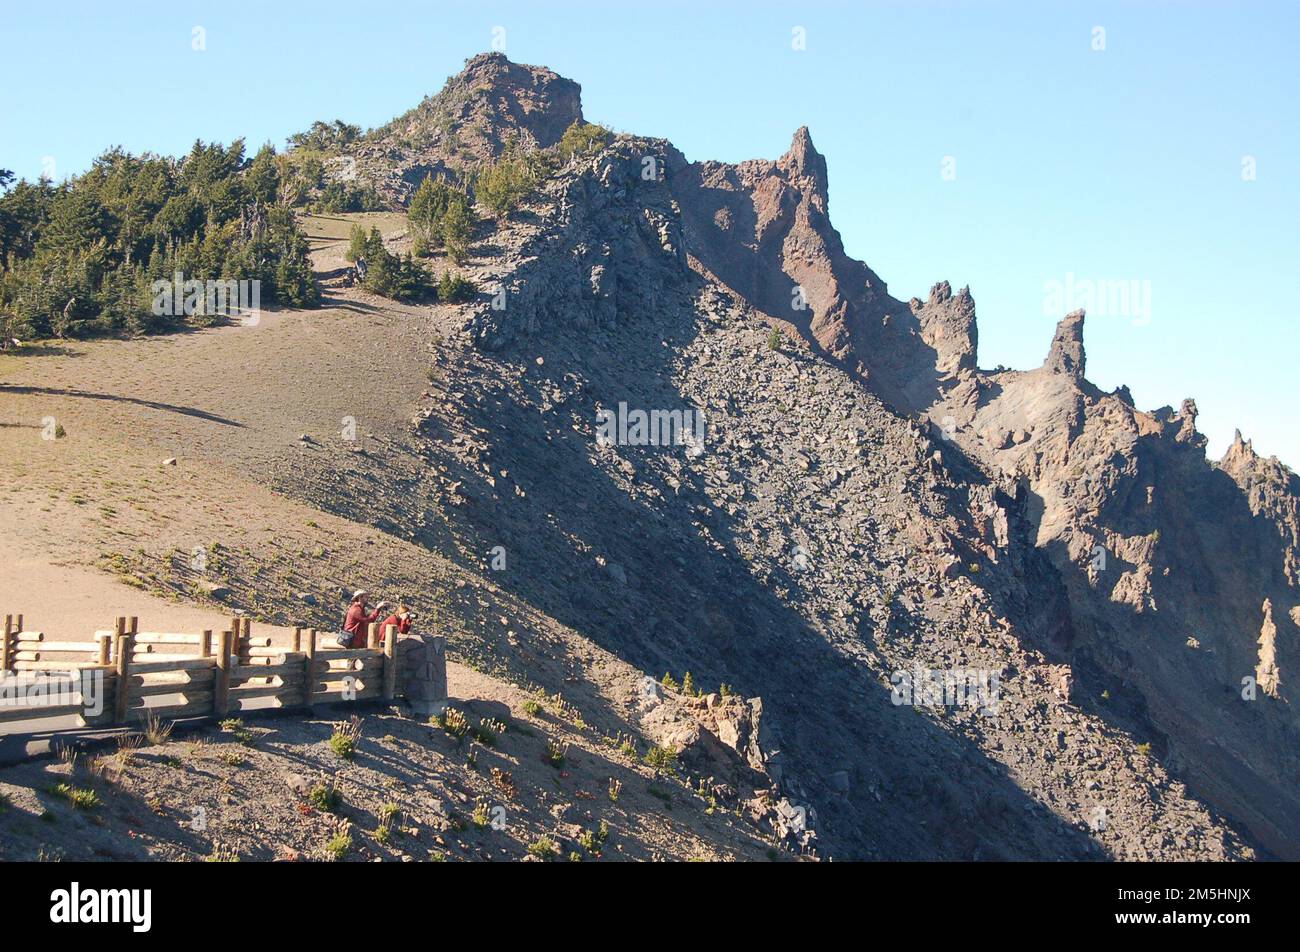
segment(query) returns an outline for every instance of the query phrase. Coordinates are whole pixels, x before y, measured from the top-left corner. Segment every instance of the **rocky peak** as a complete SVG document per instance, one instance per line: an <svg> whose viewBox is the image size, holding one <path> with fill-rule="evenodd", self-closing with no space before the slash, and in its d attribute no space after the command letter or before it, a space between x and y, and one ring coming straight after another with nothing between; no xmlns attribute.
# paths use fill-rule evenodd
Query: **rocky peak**
<svg viewBox="0 0 1300 952"><path fill-rule="evenodd" d="M1058 323L1047 358L1043 366L1049 372L1068 375L1078 382L1084 379L1086 360L1083 341L1083 334L1085 311L1081 309L1069 314Z"/></svg>
<svg viewBox="0 0 1300 952"><path fill-rule="evenodd" d="M801 126L795 133L789 150L777 163L779 169L793 182L810 195L813 203L825 214L827 207L828 172L825 158L815 149L807 126Z"/></svg>
<svg viewBox="0 0 1300 952"><path fill-rule="evenodd" d="M498 159L508 148L546 148L557 143L572 123L583 120L580 85L546 68L515 63L500 53L485 53L468 59L462 71L449 79L438 93L369 134L349 156L356 164L342 163L339 168L376 188L398 206L403 205L427 175L457 178L484 162Z"/></svg>
<svg viewBox="0 0 1300 952"><path fill-rule="evenodd" d="M1235 474L1245 468L1254 464L1259 458L1253 449L1252 441L1243 439L1240 429L1235 429L1233 441L1220 462L1220 467L1231 474Z"/></svg>
<svg viewBox="0 0 1300 952"><path fill-rule="evenodd" d="M484 53L468 59L462 72L450 79L435 99L443 100L443 115L482 126L499 142L505 142L513 132L525 141L520 145L546 148L556 143L571 124L582 119L581 86L547 68L514 63L500 53Z"/></svg>

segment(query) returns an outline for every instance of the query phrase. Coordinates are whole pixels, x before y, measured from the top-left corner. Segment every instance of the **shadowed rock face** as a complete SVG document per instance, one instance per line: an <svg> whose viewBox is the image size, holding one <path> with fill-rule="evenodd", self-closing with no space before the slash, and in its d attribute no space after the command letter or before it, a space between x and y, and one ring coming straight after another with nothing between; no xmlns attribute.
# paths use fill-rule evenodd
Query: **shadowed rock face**
<svg viewBox="0 0 1300 952"><path fill-rule="evenodd" d="M1300 502L1300 478L1274 457L1264 458L1255 453L1250 441L1243 440L1238 430L1232 443L1219 464L1219 468L1233 479L1246 495L1251 512L1262 519L1276 534L1283 551L1283 573L1288 584L1293 587L1300 585ZM1290 612L1293 618L1300 616L1300 609L1292 608Z"/></svg>
<svg viewBox="0 0 1300 952"><path fill-rule="evenodd" d="M518 582L521 594L646 670L689 663L741 683L780 727L785 791L815 805L835 849L856 856L1088 856L1098 833L1076 837L1084 808L1111 807L1108 855L1143 858L1250 855L1231 832L1238 823L1275 854L1295 857L1300 834L1294 680L1297 663L1297 482L1289 470L1236 444L1218 467L1206 462L1193 401L1148 413L1135 408L1125 388L1104 395L1086 379L1082 311L1060 321L1042 366L1025 372L979 370L974 298L940 281L925 300L897 301L870 267L847 256L828 216L827 164L803 128L778 161L690 162L667 142L620 134L600 154L574 158L545 183L520 220L499 222L481 278L508 291L504 311L480 302L467 308L463 338L476 345L457 372L468 384L428 412L460 415L447 431L477 433L497 467L528 487L527 501L481 483L480 466L444 444L426 448L447 480L486 505L466 506L465 535L528 540L527 562L551 567L548 577ZM548 72L479 57L435 99L439 116L456 100L471 104L449 127L485 156L520 129L541 145L579 113L577 94ZM886 683L899 665L974 658L1011 671L1020 701L1010 733L992 724L907 727L863 685ZM624 401L646 407L702 406L721 429L699 458L625 449L596 453L579 438L597 410ZM573 564L573 539L620 567L595 579ZM1053 808L1063 825L1040 822L1004 782ZM794 351L766 351L769 323L801 339ZM945 844L932 831L956 825L986 832ZM791 546L812 554L810 576L789 568ZM948 761L959 765L951 783L929 786ZM666 171L650 181L640 174L649 155ZM1243 700L1243 678L1260 687Z"/></svg>

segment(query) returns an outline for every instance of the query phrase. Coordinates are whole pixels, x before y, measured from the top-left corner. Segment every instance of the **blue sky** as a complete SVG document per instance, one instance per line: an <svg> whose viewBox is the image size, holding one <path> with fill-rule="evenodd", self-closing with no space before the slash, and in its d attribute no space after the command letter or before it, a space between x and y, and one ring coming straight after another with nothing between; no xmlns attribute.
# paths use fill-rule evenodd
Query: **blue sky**
<svg viewBox="0 0 1300 952"><path fill-rule="evenodd" d="M776 158L803 123L829 161L831 216L851 254L873 266L897 297L924 296L936 279L970 285L978 307L981 366L1040 364L1056 320L1050 282L1129 282L1151 305L1105 316L1092 309L1086 333L1089 377L1105 389L1126 382L1144 409L1196 397L1212 457L1220 455L1238 425L1260 451L1300 467L1300 433L1293 408L1300 340L1293 290L1300 251L1300 74L1295 66L1300 14L1288 3L707 3L334 3L170 3L24 5L0 16L0 78L8 95L0 115L0 166L34 178L52 156L57 177L78 173L107 145L176 154L197 138L276 143L319 118L376 126L438 90L469 56L491 48L494 27L504 27L505 52L516 61L546 65L582 84L586 116L619 129L670 138L691 159ZM192 49L193 28L203 27L206 50ZM805 49L794 49L794 28L804 28Z"/></svg>

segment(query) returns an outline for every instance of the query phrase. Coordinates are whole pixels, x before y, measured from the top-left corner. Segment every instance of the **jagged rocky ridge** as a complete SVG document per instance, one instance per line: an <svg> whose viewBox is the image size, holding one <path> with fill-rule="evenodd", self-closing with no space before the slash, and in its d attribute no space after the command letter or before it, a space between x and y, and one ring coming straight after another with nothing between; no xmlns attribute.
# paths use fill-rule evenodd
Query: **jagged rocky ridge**
<svg viewBox="0 0 1300 952"><path fill-rule="evenodd" d="M430 465L399 493L370 495L376 518L419 525L428 506L448 509L467 561L503 544L513 560L501 583L649 673L688 668L762 697L773 739L764 757L789 798L811 809L822 850L842 856L1218 858L1297 854L1296 739L1287 673L1295 669L1297 477L1239 441L1218 466L1206 461L1192 402L1144 414L1122 390L1105 395L1086 381L1082 312L1063 318L1042 367L1027 372L979 370L973 296L939 282L924 301L898 302L870 269L848 257L828 218L826 165L803 128L778 162L691 163L667 142L622 135L598 155L576 159L547 182L526 210L489 235L475 277L506 292L503 310L485 300L468 308L463 330L436 351L446 383L432 391L413 435ZM709 429L704 449L597 445L595 414L616 406L703 410ZM914 668L998 671L1003 693L997 713L891 704L890 679ZM512 103L555 74L479 56L447 88L472 90L480 103ZM529 117L539 146L580 113L575 86ZM486 106L459 118L475 130L512 110ZM769 327L783 327L794 342L769 350ZM488 152L502 135L478 135Z"/></svg>

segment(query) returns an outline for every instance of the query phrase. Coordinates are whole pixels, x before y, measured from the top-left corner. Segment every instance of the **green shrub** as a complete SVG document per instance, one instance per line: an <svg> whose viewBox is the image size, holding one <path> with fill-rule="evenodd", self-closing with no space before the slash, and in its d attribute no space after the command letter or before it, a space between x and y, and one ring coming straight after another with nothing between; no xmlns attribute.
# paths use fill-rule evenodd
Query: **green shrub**
<svg viewBox="0 0 1300 952"><path fill-rule="evenodd" d="M406 301L417 299L428 294L432 288L432 280L427 270L410 255L392 254L386 248L378 230L373 227L364 244L364 257L366 261L366 274L362 283L366 289L393 300Z"/></svg>
<svg viewBox="0 0 1300 952"><path fill-rule="evenodd" d="M345 254L345 259L350 262L355 262L365 254L367 235L365 228L360 223L355 223L351 226L349 244Z"/></svg>
<svg viewBox="0 0 1300 952"><path fill-rule="evenodd" d="M568 748L567 744L554 739L548 739L545 759L549 764L557 769L562 768L565 762L567 756Z"/></svg>
<svg viewBox="0 0 1300 952"><path fill-rule="evenodd" d="M590 853L599 855L609 835L609 829L607 824L603 819L596 830L585 830L578 838L579 844Z"/></svg>
<svg viewBox="0 0 1300 952"><path fill-rule="evenodd" d="M649 749L643 759L644 763L659 773L674 774L677 755L675 751L669 747L654 746Z"/></svg>
<svg viewBox="0 0 1300 952"><path fill-rule="evenodd" d="M313 807L323 812L334 812L341 804L341 795L333 784L322 784L313 787L308 796L308 803Z"/></svg>
<svg viewBox="0 0 1300 952"><path fill-rule="evenodd" d="M559 849L554 839L548 835L544 834L527 847L527 853L545 860L549 860L559 855Z"/></svg>
<svg viewBox="0 0 1300 952"><path fill-rule="evenodd" d="M576 154L584 154L593 153L603 148L613 138L610 129L598 124L576 120L564 133L558 145L559 156L566 160Z"/></svg>
<svg viewBox="0 0 1300 952"><path fill-rule="evenodd" d="M54 790L55 794L67 800L75 809L84 810L90 810L99 806L101 802L96 792L89 788L79 788L65 782L57 784Z"/></svg>
<svg viewBox="0 0 1300 952"><path fill-rule="evenodd" d="M343 860L352 849L353 843L350 831L342 830L329 839L324 848L327 861L336 862Z"/></svg>
<svg viewBox="0 0 1300 952"><path fill-rule="evenodd" d="M473 281L458 274L453 276L450 271L444 271L437 288L438 301L445 303L465 303L473 299L478 294L478 288Z"/></svg>
<svg viewBox="0 0 1300 952"><path fill-rule="evenodd" d="M475 191L477 200L499 217L507 215L531 195L536 185L535 170L525 158L507 156L481 170L476 178Z"/></svg>
<svg viewBox="0 0 1300 952"><path fill-rule="evenodd" d="M370 186L357 186L350 183L332 182L324 187L316 201L312 205L312 210L317 213L330 214L383 210L387 204L383 197Z"/></svg>
<svg viewBox="0 0 1300 952"><path fill-rule="evenodd" d="M352 717L350 724L337 726L330 739L329 744L334 753L343 759L351 760L355 753L361 730L360 718Z"/></svg>
<svg viewBox="0 0 1300 952"><path fill-rule="evenodd" d="M470 726L468 720L464 714L457 709L448 707L442 715L436 715L431 719L433 724L459 740L469 732Z"/></svg>
<svg viewBox="0 0 1300 952"><path fill-rule="evenodd" d="M410 201L408 212L408 220L418 254L427 254L430 250L444 249L453 261L460 263L465 259L473 236L474 219L469 198L465 192L450 185L444 180L427 176Z"/></svg>

